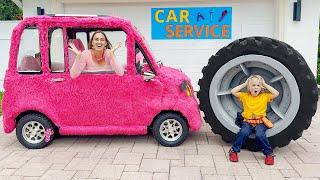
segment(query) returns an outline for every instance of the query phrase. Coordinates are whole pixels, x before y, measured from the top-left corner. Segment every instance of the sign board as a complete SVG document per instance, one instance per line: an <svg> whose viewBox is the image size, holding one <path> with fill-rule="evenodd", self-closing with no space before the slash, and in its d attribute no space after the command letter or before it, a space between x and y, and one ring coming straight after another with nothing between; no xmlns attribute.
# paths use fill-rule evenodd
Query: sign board
<svg viewBox="0 0 320 180"><path fill-rule="evenodd" d="M198 7L194 8L190 7L184 8L152 8L151 13L152 39L161 39L165 40L176 39L231 39L232 21L232 7Z"/></svg>

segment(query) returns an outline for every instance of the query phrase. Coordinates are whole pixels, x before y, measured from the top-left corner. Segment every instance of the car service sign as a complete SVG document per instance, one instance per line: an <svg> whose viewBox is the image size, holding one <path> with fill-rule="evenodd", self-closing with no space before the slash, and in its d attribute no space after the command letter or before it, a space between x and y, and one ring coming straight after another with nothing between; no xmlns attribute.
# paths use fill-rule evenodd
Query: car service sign
<svg viewBox="0 0 320 180"><path fill-rule="evenodd" d="M176 39L231 39L232 21L232 7L197 7L195 8L190 7L186 8L151 8L151 15L152 39L161 39L165 40Z"/></svg>

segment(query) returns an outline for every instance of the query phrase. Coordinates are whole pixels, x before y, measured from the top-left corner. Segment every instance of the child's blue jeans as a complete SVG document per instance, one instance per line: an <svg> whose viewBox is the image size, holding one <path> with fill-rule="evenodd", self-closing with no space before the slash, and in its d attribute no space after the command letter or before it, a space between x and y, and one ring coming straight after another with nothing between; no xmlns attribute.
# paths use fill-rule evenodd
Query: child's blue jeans
<svg viewBox="0 0 320 180"><path fill-rule="evenodd" d="M256 142L262 149L263 154L265 155L269 155L273 153L273 151L270 145L265 133L267 129L267 128L263 123L255 126L256 127L251 126L249 123L245 122L243 122L243 124L240 130L236 136L235 142L234 143L232 147L232 150L236 152L240 152L240 150L243 144L247 139L252 132L255 131L256 138Z"/></svg>

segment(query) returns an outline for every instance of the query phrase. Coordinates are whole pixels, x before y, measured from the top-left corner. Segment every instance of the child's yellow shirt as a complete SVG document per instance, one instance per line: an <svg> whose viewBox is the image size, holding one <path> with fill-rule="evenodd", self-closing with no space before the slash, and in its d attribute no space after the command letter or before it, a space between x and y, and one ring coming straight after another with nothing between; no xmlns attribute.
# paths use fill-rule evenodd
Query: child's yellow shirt
<svg viewBox="0 0 320 180"><path fill-rule="evenodd" d="M240 92L239 95L238 99L242 102L243 108L242 116L246 119L253 119L258 118L262 116L264 117L266 116L267 104L273 100L272 98L272 94L270 93L262 93L255 97L253 96L248 92Z"/></svg>

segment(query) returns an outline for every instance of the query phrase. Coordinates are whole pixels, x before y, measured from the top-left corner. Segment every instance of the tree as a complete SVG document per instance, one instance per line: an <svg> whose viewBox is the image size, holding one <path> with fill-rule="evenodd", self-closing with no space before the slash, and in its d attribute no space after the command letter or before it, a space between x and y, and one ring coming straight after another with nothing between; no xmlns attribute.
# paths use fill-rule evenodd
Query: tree
<svg viewBox="0 0 320 180"><path fill-rule="evenodd" d="M23 16L22 11L19 7L10 0L0 0L0 20L21 20Z"/></svg>
<svg viewBox="0 0 320 180"><path fill-rule="evenodd" d="M319 29L318 42L318 58L320 58L320 21L319 23Z"/></svg>

